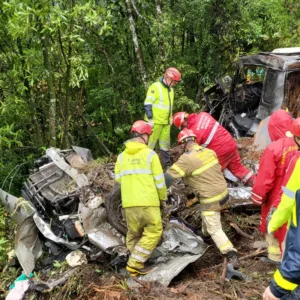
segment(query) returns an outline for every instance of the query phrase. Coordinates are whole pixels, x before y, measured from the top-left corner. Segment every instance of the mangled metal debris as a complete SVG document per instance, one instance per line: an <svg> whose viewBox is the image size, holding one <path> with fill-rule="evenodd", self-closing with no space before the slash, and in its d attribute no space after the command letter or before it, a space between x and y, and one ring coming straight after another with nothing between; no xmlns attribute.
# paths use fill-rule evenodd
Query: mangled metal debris
<svg viewBox="0 0 300 300"><path fill-rule="evenodd" d="M300 86L299 82L300 65L299 52L293 52L289 53L279 52L274 50L273 52L264 52L253 55L240 57L237 66L233 79L228 76L216 79L216 84L204 92L204 97L206 104L206 110L223 126L237 138L247 136L253 136L259 128L259 123L270 115L276 110L280 108L288 108L293 117L298 117L299 111L299 94ZM264 143L259 143L262 150L270 140L265 139Z"/></svg>
<svg viewBox="0 0 300 300"><path fill-rule="evenodd" d="M173 278L179 274L186 266L200 258L205 252L207 246L200 237L195 235L191 230L182 228L177 225L170 223L164 231L162 244L156 248L148 262L153 265L155 269L147 275L138 277L141 281L147 281L158 282L164 286L168 286ZM130 287L135 287L140 285L130 277L127 282Z"/></svg>
<svg viewBox="0 0 300 300"><path fill-rule="evenodd" d="M119 256L121 262L129 254L125 246L126 224L121 206L121 196L120 187L114 183L111 163L106 166L95 165L89 150L74 146L72 150L62 150L51 148L46 151L47 155L36 162L35 170L29 177L22 189L23 199L19 199L0 189L0 197L7 210L18 225L15 242L16 255L26 275L30 274L35 268L36 263L43 251L43 247L50 253L45 266L58 257L63 259L72 251L86 255L88 261L95 261L104 252L116 257L113 261L117 262ZM183 220L171 218L167 223L162 242L154 252L149 262L155 266L155 270L140 280L158 281L166 287L172 279L190 263L202 256L207 246L200 237L195 234ZM178 212L185 210L186 190L182 182L178 182L169 191L169 216L176 216ZM251 189L242 187L229 188L229 193L236 201L236 205L249 204ZM105 177L106 182L100 182Z"/></svg>
<svg viewBox="0 0 300 300"><path fill-rule="evenodd" d="M66 260L68 264L70 267L74 267L86 264L88 263L86 255L82 251L78 250L76 250L70 253L66 256Z"/></svg>

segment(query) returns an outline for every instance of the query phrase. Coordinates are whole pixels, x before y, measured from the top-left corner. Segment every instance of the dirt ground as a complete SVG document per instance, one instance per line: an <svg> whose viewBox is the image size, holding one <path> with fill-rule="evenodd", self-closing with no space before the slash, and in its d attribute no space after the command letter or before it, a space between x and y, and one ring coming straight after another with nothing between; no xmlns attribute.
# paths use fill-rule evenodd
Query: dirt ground
<svg viewBox="0 0 300 300"><path fill-rule="evenodd" d="M85 266L78 267L74 274L65 284L45 293L32 292L26 295L26 299L116 299L120 300L127 299L217 299L262 299L262 294L276 268L260 261L260 257L266 255L266 250L261 248L257 249L253 248L253 242L258 241L264 241L258 230L260 220L258 211L228 211L222 213L222 221L224 230L238 251L241 264L239 271L243 272L249 279L245 281L233 279L228 281L222 279L222 274L224 269L222 256L212 242L208 242L209 246L205 254L196 261L185 268L179 275L175 277L167 288L162 286L158 282L144 283L138 288L130 289L126 282L126 277L109 268L105 259L96 263L91 263ZM242 161L259 161L262 152L256 152L253 144L253 139L244 138L237 141ZM111 190L112 179L102 167L95 165L93 168L94 188L106 191ZM61 267L51 270L50 278L58 279L69 269L66 264ZM173 163L182 153L182 146L172 148L172 156ZM104 173L106 180L97 183L97 178ZM202 223L193 220L197 226ZM44 277L43 273L36 276ZM108 167L113 170L113 165Z"/></svg>
<svg viewBox="0 0 300 300"><path fill-rule="evenodd" d="M145 283L139 288L132 289L127 286L125 277L106 267L104 262L90 264L83 267L79 267L73 276L62 286L57 288L50 293L39 293L35 292L27 295L26 299L115 299L121 300L130 299L210 299L214 300L237 299L262 299L262 294L276 268L261 261L258 259L266 253L265 249L260 248L256 249L252 248L254 241L263 240L257 229L259 221L259 214L254 214L250 215L245 213L225 212L223 215L223 226L225 231L232 242L239 252L241 265L239 271L243 272L249 279L245 281L233 279L229 281L224 281L221 279L223 268L223 258L212 242L209 242L209 247L203 256L193 263L189 265L177 276L172 281L170 285L166 288L155 282L151 283ZM236 223L245 235L249 235L248 238L242 236L229 224ZM54 277L59 277L59 272Z"/></svg>

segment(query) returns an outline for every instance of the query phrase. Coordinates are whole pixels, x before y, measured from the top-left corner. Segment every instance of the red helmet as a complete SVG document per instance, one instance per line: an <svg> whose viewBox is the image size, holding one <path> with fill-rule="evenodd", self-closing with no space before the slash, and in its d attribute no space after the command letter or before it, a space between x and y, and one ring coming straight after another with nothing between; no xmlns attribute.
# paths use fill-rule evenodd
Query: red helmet
<svg viewBox="0 0 300 300"><path fill-rule="evenodd" d="M295 136L300 137L300 117L297 117L299 118L294 119L291 126L290 132Z"/></svg>
<svg viewBox="0 0 300 300"><path fill-rule="evenodd" d="M173 115L173 122L174 126L178 128L180 130L181 130L183 123L184 125L185 120L186 112L178 112Z"/></svg>
<svg viewBox="0 0 300 300"><path fill-rule="evenodd" d="M171 68L167 68L164 75L165 78L169 78L173 81L180 82L181 80L181 74L178 69L177 69L173 67L169 67Z"/></svg>
<svg viewBox="0 0 300 300"><path fill-rule="evenodd" d="M194 134L192 130L185 128L183 130L179 132L177 140L179 145L180 144L186 141L184 140L188 138L191 138L187 140L195 140L196 135Z"/></svg>
<svg viewBox="0 0 300 300"><path fill-rule="evenodd" d="M151 135L152 133L152 129L150 125L146 122L142 120L139 120L133 123L130 133L138 133L142 135L142 134L146 134Z"/></svg>

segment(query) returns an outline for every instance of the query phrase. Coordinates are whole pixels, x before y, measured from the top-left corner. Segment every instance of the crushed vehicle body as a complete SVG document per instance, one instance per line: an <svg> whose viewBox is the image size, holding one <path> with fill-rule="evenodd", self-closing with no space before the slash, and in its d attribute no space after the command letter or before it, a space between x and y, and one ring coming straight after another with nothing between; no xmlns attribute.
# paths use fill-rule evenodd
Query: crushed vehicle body
<svg viewBox="0 0 300 300"><path fill-rule="evenodd" d="M6 209L18 225L15 240L15 247L17 258L27 276L35 269L37 261L44 251L50 254L44 261L43 266L49 266L54 260L63 259L72 251L79 249L85 252L90 261L94 261L104 253L111 255L112 261L116 261L120 258L126 259L128 253L125 246L126 224L122 207L120 187L114 180L114 163L96 163L88 149L73 146L73 149L63 150L52 148L47 149L46 155L35 162L34 169L23 186L21 191L23 198L17 198L0 189L0 197ZM150 274L143 276L143 280L158 281L167 286L175 276L189 264L203 255L207 246L188 223L184 219L182 212L186 210L186 200L185 187L181 182L170 189L168 201L170 217L165 222L165 227L162 240L148 262L155 265L155 270ZM232 206L252 206L250 199L251 189L243 187L233 187L228 190L232 196L233 202Z"/></svg>
<svg viewBox="0 0 300 300"><path fill-rule="evenodd" d="M15 241L15 247L17 258L27 276L35 269L36 263L43 251L50 253L50 259L46 258L50 263L59 257L64 257L72 251L79 249L85 252L89 258L96 257L105 252L113 256L126 257L127 251L125 245L126 225L123 219L120 196L113 204L117 205L116 209L109 201L117 195L111 191L118 190L118 185L114 188L113 170L114 164L95 164L88 150L77 147L70 150L48 149L45 156L35 162L35 168L23 186L21 191L23 198L17 198L0 189L0 197L6 209L18 225ZM206 244L186 227L180 228L176 225L170 223L169 227L176 227L165 232L161 245L163 251L158 248L150 261L162 272L168 269L170 265L175 266L174 273L165 274L164 284L169 284L173 277L177 274L191 262L199 258L205 252ZM175 263L179 256L184 256L179 265ZM195 240L192 246L196 249L192 251L190 246L191 240ZM116 219L120 220L124 230L117 224ZM177 240L180 235L180 244L173 242ZM170 241L172 246L167 246ZM182 247L186 243L186 248Z"/></svg>
<svg viewBox="0 0 300 300"><path fill-rule="evenodd" d="M256 133L259 123L266 118L273 112L279 108L288 109L293 117L299 117L300 100L299 96L300 90L300 48L284 48L282 49L277 49L272 52L264 52L254 55L240 57L238 62L236 71L232 80L229 76L216 79L216 85L206 91L204 97L206 105L206 109L227 129L236 137L247 136L252 136Z"/></svg>

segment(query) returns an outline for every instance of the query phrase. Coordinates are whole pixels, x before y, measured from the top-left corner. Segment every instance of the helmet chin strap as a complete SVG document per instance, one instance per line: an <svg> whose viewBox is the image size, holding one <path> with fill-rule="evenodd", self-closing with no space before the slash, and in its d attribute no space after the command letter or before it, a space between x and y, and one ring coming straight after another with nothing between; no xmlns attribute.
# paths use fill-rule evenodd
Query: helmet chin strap
<svg viewBox="0 0 300 300"><path fill-rule="evenodd" d="M141 134L140 136L143 140L146 145L148 145L148 141L147 143Z"/></svg>

